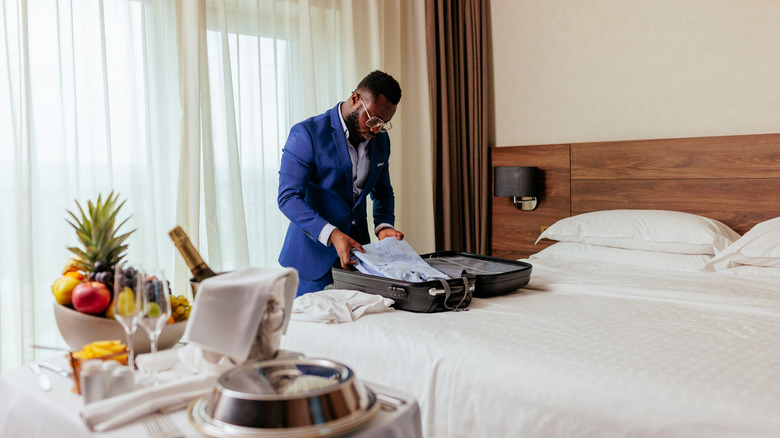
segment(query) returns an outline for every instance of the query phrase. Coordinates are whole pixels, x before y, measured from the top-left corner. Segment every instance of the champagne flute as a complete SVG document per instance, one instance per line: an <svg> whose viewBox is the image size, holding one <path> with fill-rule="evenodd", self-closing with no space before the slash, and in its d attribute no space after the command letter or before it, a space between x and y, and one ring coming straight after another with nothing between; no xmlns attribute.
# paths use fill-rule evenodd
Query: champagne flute
<svg viewBox="0 0 780 438"><path fill-rule="evenodd" d="M140 324L147 331L150 341L152 360L152 369L151 384L156 386L159 382L157 380L157 349L158 339L171 314L170 297L169 286L161 270L159 277L146 275L142 282L142 310L139 320Z"/></svg>
<svg viewBox="0 0 780 438"><path fill-rule="evenodd" d="M141 303L140 289L138 282L139 276L137 271L131 267L117 264L115 267L114 284L114 295L112 305L115 320L122 326L126 334L127 341L126 344L129 351L127 364L130 369L134 371L134 335L137 329L138 323L138 318L142 310Z"/></svg>

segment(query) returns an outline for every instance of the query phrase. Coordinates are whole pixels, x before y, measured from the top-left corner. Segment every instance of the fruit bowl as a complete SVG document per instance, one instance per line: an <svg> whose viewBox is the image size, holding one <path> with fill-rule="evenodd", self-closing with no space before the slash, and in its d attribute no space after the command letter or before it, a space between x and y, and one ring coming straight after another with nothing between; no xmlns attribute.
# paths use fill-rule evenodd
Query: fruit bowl
<svg viewBox="0 0 780 438"><path fill-rule="evenodd" d="M72 351L79 351L84 345L101 340L119 340L126 343L126 335L121 325L113 319L82 313L68 307L55 302L54 308L55 319L61 335ZM186 328L187 320L166 325L163 329L158 341L158 350L166 349L175 345L182 337ZM135 355L150 352L150 344L147 332L140 326L135 332L133 340Z"/></svg>

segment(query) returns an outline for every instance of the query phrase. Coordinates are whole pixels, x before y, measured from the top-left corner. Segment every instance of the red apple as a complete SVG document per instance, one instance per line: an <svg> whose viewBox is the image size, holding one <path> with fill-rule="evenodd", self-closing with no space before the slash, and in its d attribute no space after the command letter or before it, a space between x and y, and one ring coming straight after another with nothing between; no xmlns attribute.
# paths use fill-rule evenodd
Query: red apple
<svg viewBox="0 0 780 438"><path fill-rule="evenodd" d="M95 281L87 281L79 284L73 289L72 296L72 302L73 306L77 311L90 314L101 314L106 310L111 301L111 293L105 284Z"/></svg>

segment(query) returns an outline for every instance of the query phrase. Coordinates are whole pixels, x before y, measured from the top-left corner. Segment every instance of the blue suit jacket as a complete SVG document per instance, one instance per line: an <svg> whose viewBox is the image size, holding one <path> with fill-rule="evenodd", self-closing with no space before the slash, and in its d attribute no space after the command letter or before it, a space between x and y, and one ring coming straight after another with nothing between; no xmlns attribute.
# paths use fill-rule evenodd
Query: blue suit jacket
<svg viewBox="0 0 780 438"><path fill-rule="evenodd" d="M357 201L353 200L352 165L345 136L338 113L340 104L324 113L305 120L293 126L282 152L279 180L278 205L290 222L279 259L281 266L296 268L303 279L314 280L323 277L330 269L338 257L335 247L322 245L318 240L322 228L329 222L347 235L356 227L355 234L361 244L370 243L370 237L367 225L366 196L371 194L375 224L384 223L394 224L394 196L388 169L390 150L390 142L387 133L382 132L369 142L367 149L370 159L370 168L364 189Z"/></svg>

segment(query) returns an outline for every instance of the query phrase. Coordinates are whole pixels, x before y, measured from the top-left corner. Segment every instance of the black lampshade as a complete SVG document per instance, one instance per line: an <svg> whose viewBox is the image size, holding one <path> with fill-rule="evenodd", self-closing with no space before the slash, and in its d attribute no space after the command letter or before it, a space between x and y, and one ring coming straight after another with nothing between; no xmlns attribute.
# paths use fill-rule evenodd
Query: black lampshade
<svg viewBox="0 0 780 438"><path fill-rule="evenodd" d="M494 196L499 197L538 197L539 180L539 172L537 167L494 167Z"/></svg>

